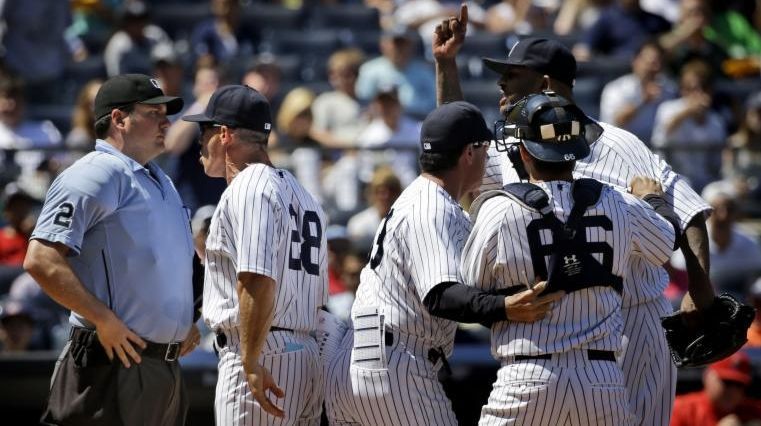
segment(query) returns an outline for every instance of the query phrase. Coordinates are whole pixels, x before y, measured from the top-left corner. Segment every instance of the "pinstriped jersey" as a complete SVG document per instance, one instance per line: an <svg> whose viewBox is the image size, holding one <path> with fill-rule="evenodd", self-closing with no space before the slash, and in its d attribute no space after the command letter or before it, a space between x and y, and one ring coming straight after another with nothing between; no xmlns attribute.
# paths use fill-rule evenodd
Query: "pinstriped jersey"
<svg viewBox="0 0 761 426"><path fill-rule="evenodd" d="M325 230L327 222L323 210L314 198L300 185L291 173L262 164L251 164L238 174L223 193L212 218L206 245L205 275L203 314L207 325L212 329L230 329L239 326L239 306L236 288L238 272L251 272L272 278L277 286L276 300L272 326L310 332L315 329L317 310L327 302L327 252Z"/></svg>
<svg viewBox="0 0 761 426"><path fill-rule="evenodd" d="M625 189L632 178L638 175L649 177L660 181L663 188L665 201L671 206L678 217L682 230L697 214L710 214L710 206L692 189L684 178L673 171L667 163L654 154L634 135L617 127L604 123L599 123L603 128L603 133L591 146L591 153L587 158L577 161L574 172L574 178L592 178L620 189ZM625 291L623 301L624 308L655 299L661 296L668 283L668 275L662 267L649 264L636 257L624 278ZM504 184L520 181L510 161L505 154L497 151L493 146L489 148L486 169L481 190L500 189Z"/></svg>
<svg viewBox="0 0 761 426"><path fill-rule="evenodd" d="M462 282L459 268L461 252L470 229L470 220L458 203L442 187L421 175L404 190L377 231L370 261L361 272L360 282L353 308L368 306L379 306L385 317L386 326L402 333L412 335L428 343L433 347L443 347L447 354L451 353L457 323L430 315L422 302L430 290L438 284L445 282Z"/></svg>
<svg viewBox="0 0 761 426"><path fill-rule="evenodd" d="M462 273L467 283L484 290L496 290L537 282L537 272L534 265L546 265L548 271L550 258L543 249L553 244L551 230L539 212L509 197L498 196L486 200L481 207L462 255ZM620 349L623 324L621 314L621 295L611 286L593 286L569 293L563 297L543 320L532 323L501 321L492 326L492 351L495 357L564 352L573 349L594 349L616 351ZM654 265L663 264L670 257L674 240L673 226L645 203L629 194L622 193L607 185L603 188L599 201L587 210L579 222L585 235L585 251L589 253L602 265L609 265L614 275L623 276L630 267L630 261L635 255ZM562 221L566 221L573 205L571 181L552 181L537 184L549 195L554 214ZM573 257L563 259L566 265L574 261Z"/></svg>

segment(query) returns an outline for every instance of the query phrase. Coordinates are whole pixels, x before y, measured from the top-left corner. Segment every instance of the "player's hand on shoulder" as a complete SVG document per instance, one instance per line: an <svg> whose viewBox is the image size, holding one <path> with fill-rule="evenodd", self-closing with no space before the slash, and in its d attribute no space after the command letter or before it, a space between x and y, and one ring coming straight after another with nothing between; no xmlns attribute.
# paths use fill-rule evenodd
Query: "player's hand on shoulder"
<svg viewBox="0 0 761 426"><path fill-rule="evenodd" d="M183 341L180 348L180 356L185 356L191 352L199 345L201 336L197 326L193 324L187 336Z"/></svg>
<svg viewBox="0 0 761 426"><path fill-rule="evenodd" d="M541 293L546 289L547 281L540 281L531 288L511 296L505 297L505 308L508 321L523 322L533 322L543 319L552 308L554 303L562 298L566 292L560 291L542 295Z"/></svg>
<svg viewBox="0 0 761 426"><path fill-rule="evenodd" d="M451 59L455 58L464 41L468 22L468 14L467 5L462 3L459 17L452 16L442 21L435 29L432 44L433 55L436 60Z"/></svg>
<svg viewBox="0 0 761 426"><path fill-rule="evenodd" d="M268 396L267 391L271 391L277 398L281 398L285 397L285 392L277 386L273 377L268 370L259 364L256 363L252 371L246 373L248 384L252 394L264 411L276 417L285 418L285 411L279 406L275 405Z"/></svg>
<svg viewBox="0 0 761 426"><path fill-rule="evenodd" d="M104 317L96 323L96 334L109 359L112 360L117 357L127 369L131 366L131 360L139 364L141 359L136 347L143 349L146 347L146 342L126 326L112 311L108 311Z"/></svg>
<svg viewBox="0 0 761 426"><path fill-rule="evenodd" d="M629 190L635 197L642 198L649 194L653 194L661 196L664 194L660 181L644 176L634 176L629 183Z"/></svg>

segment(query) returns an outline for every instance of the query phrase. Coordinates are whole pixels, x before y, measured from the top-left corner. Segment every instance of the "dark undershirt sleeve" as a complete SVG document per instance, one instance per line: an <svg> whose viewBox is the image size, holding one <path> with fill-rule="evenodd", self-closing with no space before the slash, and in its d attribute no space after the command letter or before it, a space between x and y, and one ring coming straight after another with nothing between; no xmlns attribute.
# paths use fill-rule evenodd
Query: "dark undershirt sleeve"
<svg viewBox="0 0 761 426"><path fill-rule="evenodd" d="M676 251L679 247L679 240L682 233L679 220L672 208L670 207L662 196L654 194L648 194L641 199L646 202L659 214L673 225L675 233L675 240L673 248Z"/></svg>
<svg viewBox="0 0 761 426"><path fill-rule="evenodd" d="M457 282L445 282L436 285L426 296L423 301L428 311L432 315L454 321L466 323L480 323L488 327L494 322L507 320L504 303L505 296L489 293Z"/></svg>

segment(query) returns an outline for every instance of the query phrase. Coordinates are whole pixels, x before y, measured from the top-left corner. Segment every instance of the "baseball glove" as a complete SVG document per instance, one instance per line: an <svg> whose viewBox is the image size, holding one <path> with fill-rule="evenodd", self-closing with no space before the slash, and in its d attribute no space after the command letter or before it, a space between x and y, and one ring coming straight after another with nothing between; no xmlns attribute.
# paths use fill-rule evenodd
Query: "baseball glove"
<svg viewBox="0 0 761 426"><path fill-rule="evenodd" d="M716 297L712 305L704 317L704 325L701 329L693 330L686 326L680 310L661 319L674 363L678 367L700 367L720 360L732 354L745 344L747 340L747 331L755 315L755 309L741 303L729 294L724 293Z"/></svg>

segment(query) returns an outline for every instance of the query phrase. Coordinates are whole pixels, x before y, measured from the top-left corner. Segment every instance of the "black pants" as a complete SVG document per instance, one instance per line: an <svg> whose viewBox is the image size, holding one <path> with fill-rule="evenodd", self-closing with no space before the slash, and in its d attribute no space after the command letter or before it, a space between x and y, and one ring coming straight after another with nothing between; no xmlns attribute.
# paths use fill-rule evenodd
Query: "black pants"
<svg viewBox="0 0 761 426"><path fill-rule="evenodd" d="M143 356L140 364L133 364L127 369L117 358L110 362L94 333L91 338L68 342L59 358L53 375L48 403L41 420L43 424L53 425L102 426L180 426L184 425L188 406L187 396L182 381L179 363Z"/></svg>

